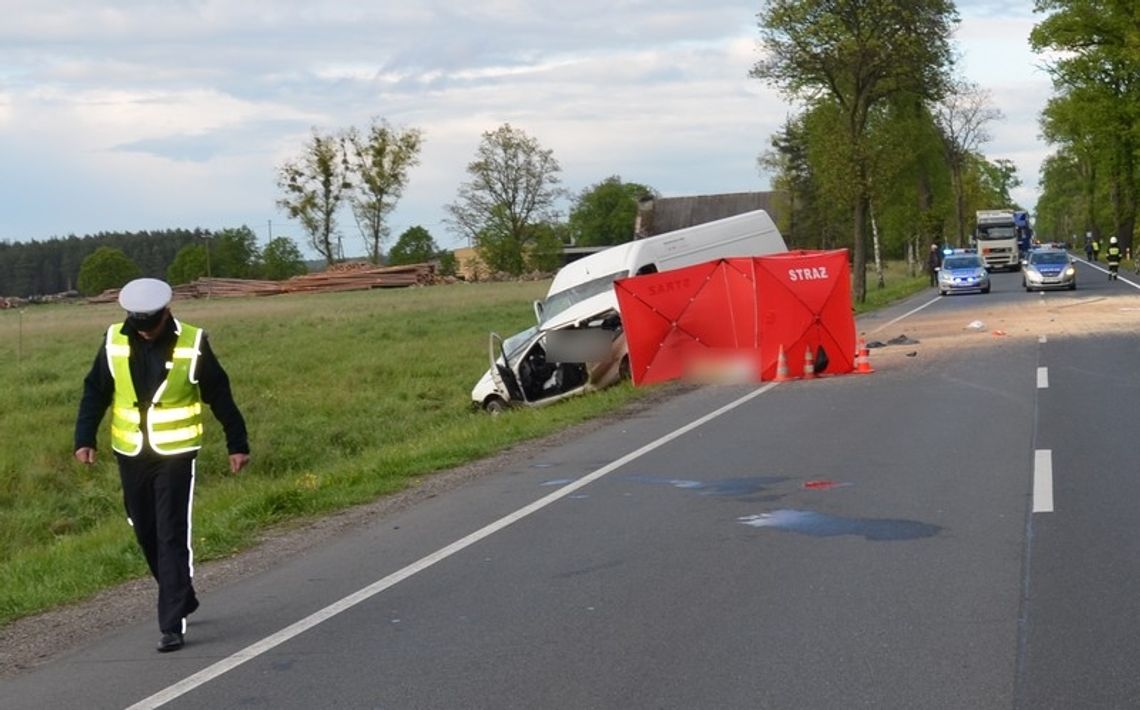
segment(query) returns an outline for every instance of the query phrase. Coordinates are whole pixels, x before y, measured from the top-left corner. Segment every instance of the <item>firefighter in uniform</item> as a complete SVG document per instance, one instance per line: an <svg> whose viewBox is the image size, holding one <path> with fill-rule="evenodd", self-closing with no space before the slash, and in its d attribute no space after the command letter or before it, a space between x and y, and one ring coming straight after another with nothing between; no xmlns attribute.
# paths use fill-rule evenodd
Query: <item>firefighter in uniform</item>
<svg viewBox="0 0 1140 710"><path fill-rule="evenodd" d="M1117 238L1114 236L1110 238L1108 248L1106 252L1106 259L1109 269L1109 280L1118 280L1118 275L1119 267L1123 257L1122 251L1119 246Z"/></svg>
<svg viewBox="0 0 1140 710"><path fill-rule="evenodd" d="M143 278L131 281L120 291L118 302L127 313L125 321L110 326L86 379L76 423L74 456L89 466L96 461L96 434L107 407L111 408L111 444L117 459L128 521L158 586L159 652L175 651L184 645L185 618L199 607L192 581L191 516L197 452L202 443L202 404L208 404L225 431L231 472L238 473L250 460L245 422L233 399L228 376L216 358L202 329L177 320L168 308L173 294L170 285L157 279Z"/></svg>

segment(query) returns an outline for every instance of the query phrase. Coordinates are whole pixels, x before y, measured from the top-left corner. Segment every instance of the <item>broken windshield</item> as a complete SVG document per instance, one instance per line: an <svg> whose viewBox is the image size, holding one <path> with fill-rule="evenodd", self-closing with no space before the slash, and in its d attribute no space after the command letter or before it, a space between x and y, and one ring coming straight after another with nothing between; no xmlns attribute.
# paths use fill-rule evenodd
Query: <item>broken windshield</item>
<svg viewBox="0 0 1140 710"><path fill-rule="evenodd" d="M627 271L623 270L587 281L559 292L548 297L543 304L542 315L542 323L546 322L577 303L606 292L612 290L614 281L627 275Z"/></svg>
<svg viewBox="0 0 1140 710"><path fill-rule="evenodd" d="M505 339L502 345L502 350L508 359L513 359L516 354L531 340L536 333L538 328L537 326L532 326Z"/></svg>

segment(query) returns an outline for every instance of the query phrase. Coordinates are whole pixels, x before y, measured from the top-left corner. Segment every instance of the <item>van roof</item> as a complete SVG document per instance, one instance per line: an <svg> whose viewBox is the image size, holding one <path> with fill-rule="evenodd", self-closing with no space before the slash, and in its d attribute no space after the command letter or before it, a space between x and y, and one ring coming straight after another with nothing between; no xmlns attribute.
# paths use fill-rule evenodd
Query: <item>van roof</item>
<svg viewBox="0 0 1140 710"><path fill-rule="evenodd" d="M548 291L541 318L543 328L557 328L592 317L607 310L617 310L617 299L612 286L614 280L638 274L642 268L651 266L653 271L664 271L728 257L747 257L788 251L783 238L767 213L761 209L614 246L568 264L557 273Z"/></svg>
<svg viewBox="0 0 1140 710"><path fill-rule="evenodd" d="M785 251L787 247L771 219L763 209L752 211L617 245L580 258L564 266L555 276L548 291L548 297L586 281L613 274L615 278L633 275L640 268L650 263L669 262L679 255L684 263L664 264L658 269L674 268L728 256L749 256ZM731 244L738 237L740 244Z"/></svg>

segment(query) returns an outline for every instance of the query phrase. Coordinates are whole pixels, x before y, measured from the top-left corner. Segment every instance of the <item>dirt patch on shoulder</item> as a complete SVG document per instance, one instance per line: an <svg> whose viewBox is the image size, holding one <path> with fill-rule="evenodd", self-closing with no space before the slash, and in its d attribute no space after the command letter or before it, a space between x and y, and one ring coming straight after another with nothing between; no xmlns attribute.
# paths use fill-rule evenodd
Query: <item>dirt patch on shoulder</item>
<svg viewBox="0 0 1140 710"><path fill-rule="evenodd" d="M995 343L1005 338L1080 337L1135 329L1140 320L1140 295L1090 295L1082 297L1066 293L1063 298L1054 293L1045 293L1017 303L988 305L969 311L969 315L928 309L915 314L891 326L879 326L864 336L870 345L880 344L881 348L871 348L872 359L878 354L895 354L904 350L945 350L977 347L986 342ZM918 347L905 343L895 344L890 341L903 335L917 343Z"/></svg>

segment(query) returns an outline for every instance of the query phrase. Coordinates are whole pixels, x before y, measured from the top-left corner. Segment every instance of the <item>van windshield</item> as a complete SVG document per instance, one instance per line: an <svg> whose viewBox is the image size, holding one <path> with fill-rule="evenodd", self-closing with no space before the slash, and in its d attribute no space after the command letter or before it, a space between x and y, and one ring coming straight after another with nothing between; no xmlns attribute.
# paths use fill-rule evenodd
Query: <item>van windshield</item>
<svg viewBox="0 0 1140 710"><path fill-rule="evenodd" d="M581 283L549 296L543 303L542 322L544 323L577 303L611 290L613 282L628 275L627 271L623 270Z"/></svg>

